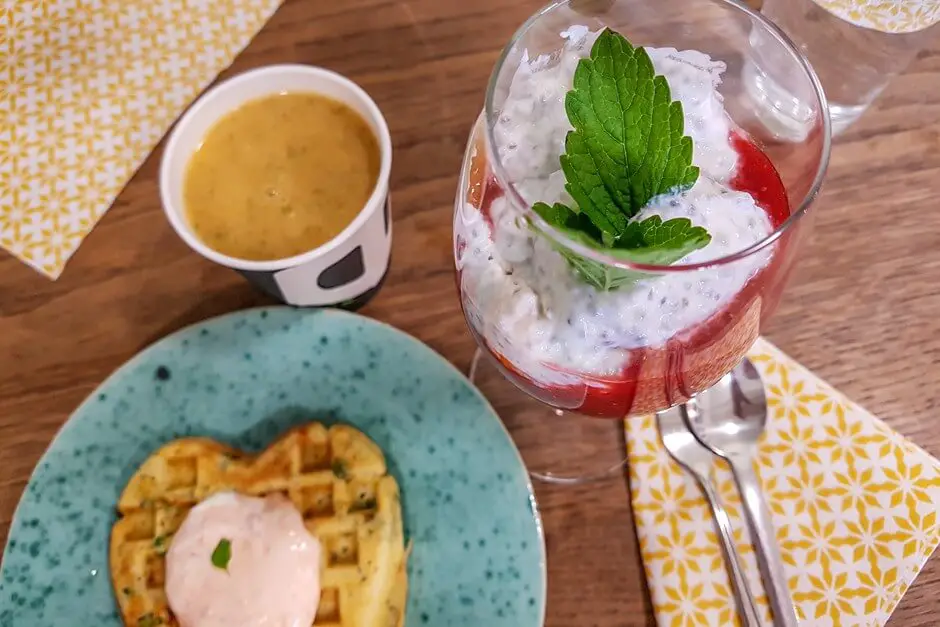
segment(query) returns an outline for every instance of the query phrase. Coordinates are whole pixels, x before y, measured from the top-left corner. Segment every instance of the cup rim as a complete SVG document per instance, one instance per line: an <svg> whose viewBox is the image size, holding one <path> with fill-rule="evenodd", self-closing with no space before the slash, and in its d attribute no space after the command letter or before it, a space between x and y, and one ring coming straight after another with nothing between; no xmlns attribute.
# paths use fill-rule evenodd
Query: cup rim
<svg viewBox="0 0 940 627"><path fill-rule="evenodd" d="M302 64L273 64L249 70L218 83L203 93L183 114L171 132L162 155L159 179L160 197L163 210L175 232L191 248L207 259L230 268L247 271L276 271L298 266L317 258L339 247L364 225L375 212L381 209L386 199L391 167L392 143L387 123L378 106L365 90L352 80L331 70L317 66ZM303 74L327 82L338 84L352 92L363 104L375 127L380 153L380 168L371 194L353 220L338 234L323 244L297 255L273 260L248 260L227 255L208 246L195 233L185 219L185 207L177 207L170 197L170 159L179 156L179 143L198 114L224 93L272 74ZM285 91L260 90L250 100ZM228 109L215 114L213 124L232 110ZM317 88L297 90L318 94Z"/></svg>
<svg viewBox="0 0 940 627"><path fill-rule="evenodd" d="M490 164L497 180L514 203L523 208L524 215L544 234L582 256L606 265L648 273L666 274L700 270L729 264L753 255L773 244L800 221L817 197L829 164L832 139L828 100L815 70L788 35L769 19L738 0L706 0L748 15L765 29L785 48L789 50L809 80L818 103L823 137L819 163L811 185L799 205L781 225L759 241L737 252L698 263L662 265L629 262L606 255L602 251L587 246L568 237L536 213L511 182L503 165L498 159L492 159ZM556 0L544 6L528 18L515 32L498 57L489 78L484 105L484 141L488 154L495 154L495 138L493 130L499 113L494 106L494 98L502 67L518 42L535 23L545 15L563 6L570 4L571 0Z"/></svg>

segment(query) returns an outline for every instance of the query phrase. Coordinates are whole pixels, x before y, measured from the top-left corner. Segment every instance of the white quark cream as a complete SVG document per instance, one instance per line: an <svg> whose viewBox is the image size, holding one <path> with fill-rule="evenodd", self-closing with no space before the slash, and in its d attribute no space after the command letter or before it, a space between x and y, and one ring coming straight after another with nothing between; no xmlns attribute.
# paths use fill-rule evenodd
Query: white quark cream
<svg viewBox="0 0 940 627"><path fill-rule="evenodd" d="M290 501L280 495L258 498L228 492L216 494L192 508L172 540L166 559L166 592L169 605L182 627L310 627L315 619L320 597L320 544L306 529L300 514ZM213 555L221 540L229 542L229 558L223 567L213 561Z"/></svg>
<svg viewBox="0 0 940 627"><path fill-rule="evenodd" d="M547 239L531 231L505 194L494 200L489 208L492 230L476 207L462 206L457 218L457 235L466 242L457 259L467 314L492 348L533 379L546 385L577 382L576 372L612 376L622 371L629 359L629 349L661 346L673 336L704 321L729 302L769 259L765 253L708 271L661 275L611 292L601 292L579 278ZM701 169L697 183L685 192L657 197L634 219L658 215L664 220L684 216L713 235L710 244L679 261L686 264L711 260L745 249L773 232L769 218L750 195L727 187L736 172L737 155L731 144L731 126L717 88L726 65L696 51L677 51L672 48L646 48L657 73L666 76L674 100L682 101L686 133L694 142L693 163ZM559 161L570 126L563 105L579 59L587 57L598 34L578 25L561 34L567 40L562 54L524 60L516 73L494 131L496 150L509 178L526 201L574 204L564 189L565 182Z"/></svg>

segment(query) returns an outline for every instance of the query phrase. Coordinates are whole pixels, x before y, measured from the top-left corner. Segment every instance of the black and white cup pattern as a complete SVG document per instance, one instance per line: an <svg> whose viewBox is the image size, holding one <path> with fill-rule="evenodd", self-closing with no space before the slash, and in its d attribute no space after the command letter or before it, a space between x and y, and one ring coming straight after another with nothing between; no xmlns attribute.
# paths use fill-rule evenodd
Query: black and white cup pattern
<svg viewBox="0 0 940 627"><path fill-rule="evenodd" d="M274 65L250 71L223 82L206 92L183 116L170 135L161 164L160 189L164 210L173 228L188 245L206 258L236 270L258 288L284 303L299 306L358 308L376 293L384 281L390 261L392 229L391 202L388 189L391 161L391 140L387 125L379 109L367 94L353 82L329 70L306 65ZM272 261L250 261L230 257L210 248L193 233L184 214L182 192L184 175L190 157L198 148L209 129L224 115L250 100L284 92L316 92L343 102L360 114L375 134L380 150L380 168L376 186L366 204L350 225L333 239L322 246L290 258Z"/></svg>

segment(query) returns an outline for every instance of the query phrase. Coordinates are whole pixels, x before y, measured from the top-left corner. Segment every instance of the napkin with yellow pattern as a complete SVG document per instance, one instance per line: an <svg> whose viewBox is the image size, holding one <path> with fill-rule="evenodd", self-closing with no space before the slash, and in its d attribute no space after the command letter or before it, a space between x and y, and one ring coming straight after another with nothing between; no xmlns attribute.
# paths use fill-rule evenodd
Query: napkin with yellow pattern
<svg viewBox="0 0 940 627"><path fill-rule="evenodd" d="M940 462L840 394L768 342L759 339L749 354L764 378L770 413L767 432L761 444L758 469L772 515L801 627L882 626L940 541ZM709 510L697 484L670 457L661 444L654 417L625 421L631 488L641 552L659 626L722 627L735 624L734 601ZM733 479L724 462L716 462L714 477L736 531L736 539L754 592L763 590ZM758 601L769 625L768 601L762 594Z"/></svg>
<svg viewBox="0 0 940 627"><path fill-rule="evenodd" d="M280 5L281 0L0 0L0 246L51 278L57 278L71 256L174 121L250 41Z"/></svg>

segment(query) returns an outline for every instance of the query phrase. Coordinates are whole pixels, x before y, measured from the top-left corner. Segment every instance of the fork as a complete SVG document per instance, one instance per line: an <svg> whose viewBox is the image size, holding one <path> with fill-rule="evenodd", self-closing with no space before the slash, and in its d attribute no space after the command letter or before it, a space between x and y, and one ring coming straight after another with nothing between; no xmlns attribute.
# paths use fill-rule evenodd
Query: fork
<svg viewBox="0 0 940 627"><path fill-rule="evenodd" d="M732 525L713 483L710 474L712 463L716 456L696 439L686 425L678 406L656 414L661 438L666 449L673 458L697 480L711 508L726 563L728 567L738 612L744 627L761 627L759 613L751 590L743 572L742 563L734 541Z"/></svg>

